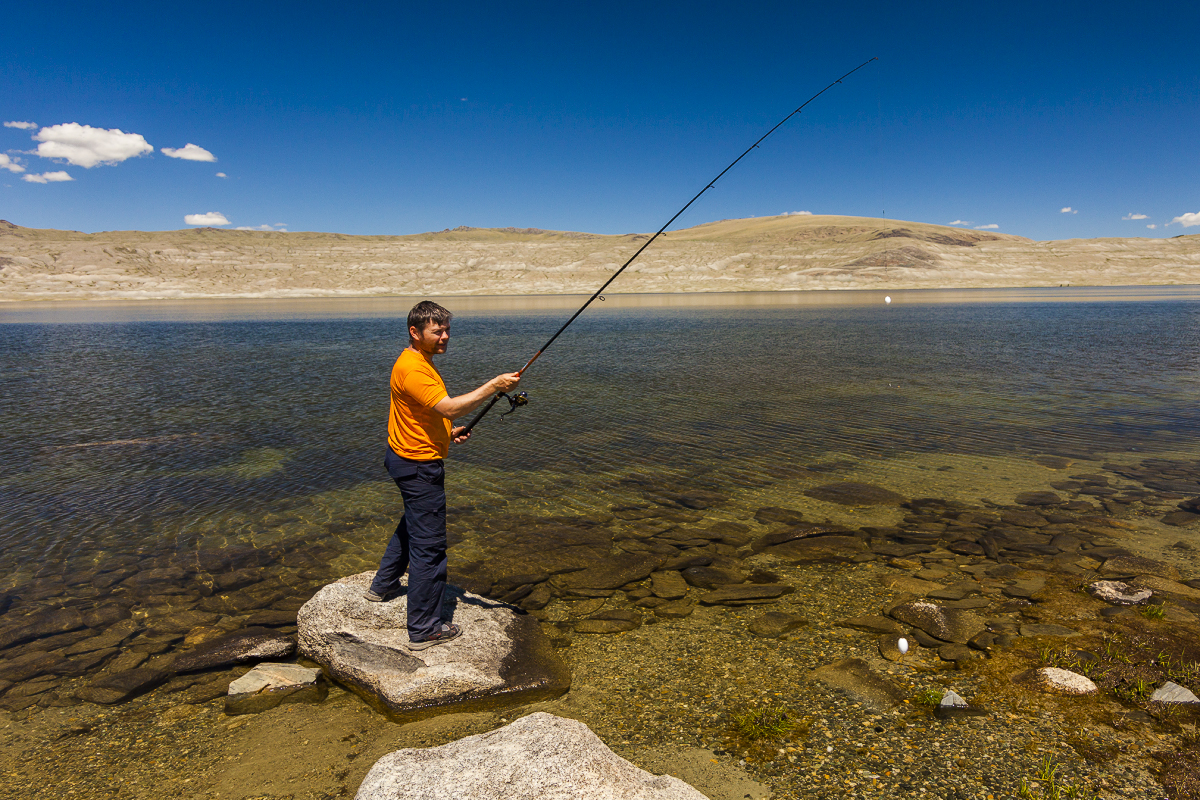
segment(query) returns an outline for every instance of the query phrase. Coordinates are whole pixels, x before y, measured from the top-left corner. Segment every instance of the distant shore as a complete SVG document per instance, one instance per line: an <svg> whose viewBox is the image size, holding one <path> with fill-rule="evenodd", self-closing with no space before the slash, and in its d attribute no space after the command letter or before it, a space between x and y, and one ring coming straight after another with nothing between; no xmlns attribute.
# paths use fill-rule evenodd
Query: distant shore
<svg viewBox="0 0 1200 800"><path fill-rule="evenodd" d="M590 294L646 242L648 234L605 235L514 228L492 229L463 228L408 236L354 236L324 233L264 233L205 228L181 231L84 233L28 229L0 220L0 301L176 301L200 299L529 296ZM614 295L787 292L823 290L930 290L1080 286L1200 285L1200 234L1163 239L1123 238L1037 242L1017 236L895 220L808 215L727 220L669 232L648 248L614 285Z"/></svg>

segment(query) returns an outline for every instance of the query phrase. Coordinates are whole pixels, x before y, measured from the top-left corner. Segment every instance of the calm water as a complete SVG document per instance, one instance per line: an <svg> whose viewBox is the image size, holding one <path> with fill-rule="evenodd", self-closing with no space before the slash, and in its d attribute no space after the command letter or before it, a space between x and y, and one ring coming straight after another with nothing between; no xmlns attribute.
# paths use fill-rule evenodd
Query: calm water
<svg viewBox="0 0 1200 800"><path fill-rule="evenodd" d="M1200 293L1189 290L1129 303L1107 291L1065 302L1013 302L1003 292L939 300L914 293L888 307L872 295L854 303L679 307L607 303L584 315L526 376L531 404L502 423L493 413L470 443L452 450L450 490L459 557L478 556L488 520L502 515L596 516L623 499L631 476L654 476L678 486L750 494L761 503L792 466L820 464L915 495L1004 491L1041 453L1096 460L1115 453L1168 454L1192 450L1200 430ZM189 321L153 319L74 323L28 322L0 325L3 390L0 405L0 588L16 587L129 557L192 564L197 554L241 545L286 549L326 546L327 559L296 591L374 563L398 511L398 496L382 469L390 366L404 344L402 315L329 303L286 308L273 320L269 303L248 312ZM505 311L463 301L449 353L438 362L452 393L468 390L492 375L519 367L567 316L561 308Z"/></svg>

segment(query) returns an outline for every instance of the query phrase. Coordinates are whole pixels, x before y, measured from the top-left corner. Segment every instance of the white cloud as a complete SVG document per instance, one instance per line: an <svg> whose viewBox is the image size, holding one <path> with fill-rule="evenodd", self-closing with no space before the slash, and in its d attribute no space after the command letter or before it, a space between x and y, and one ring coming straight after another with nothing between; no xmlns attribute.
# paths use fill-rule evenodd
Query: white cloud
<svg viewBox="0 0 1200 800"><path fill-rule="evenodd" d="M782 215L787 216L812 216L814 212L808 211L800 211L786 212Z"/></svg>
<svg viewBox="0 0 1200 800"><path fill-rule="evenodd" d="M1200 212L1191 212L1178 216L1171 220L1170 224L1180 223L1184 227L1190 227L1200 225Z"/></svg>
<svg viewBox="0 0 1200 800"><path fill-rule="evenodd" d="M1079 212L1074 208L1068 206L1061 209L1060 213L1072 214L1076 214Z"/></svg>
<svg viewBox="0 0 1200 800"><path fill-rule="evenodd" d="M20 173L25 171L25 168L13 160L6 154L0 154L0 169L4 169L14 173Z"/></svg>
<svg viewBox="0 0 1200 800"><path fill-rule="evenodd" d="M38 127L36 123L20 121L7 121L3 123L4 127L28 130L36 129Z"/></svg>
<svg viewBox="0 0 1200 800"><path fill-rule="evenodd" d="M217 172L215 177L223 178L227 178L227 177L226 173L222 172Z"/></svg>
<svg viewBox="0 0 1200 800"><path fill-rule="evenodd" d="M233 230L239 231L256 231L279 232L287 232L286 227L287 227L286 223L277 223L273 225L264 224L253 227L238 227Z"/></svg>
<svg viewBox="0 0 1200 800"><path fill-rule="evenodd" d="M1149 218L1144 214L1131 213L1121 218L1124 220L1141 220Z"/></svg>
<svg viewBox="0 0 1200 800"><path fill-rule="evenodd" d="M975 226L975 229L980 230L999 229L1000 225L992 223L994 224L990 224Z"/></svg>
<svg viewBox="0 0 1200 800"><path fill-rule="evenodd" d="M947 224L952 225L968 225L973 224L969 221L964 221L959 219Z"/></svg>
<svg viewBox="0 0 1200 800"><path fill-rule="evenodd" d="M1149 229L1155 229L1158 227L1157 224L1148 224L1145 226Z"/></svg>
<svg viewBox="0 0 1200 800"><path fill-rule="evenodd" d="M230 224L230 221L220 212L211 211L203 214L191 214L185 215L185 223L189 225L210 226L221 226Z"/></svg>
<svg viewBox="0 0 1200 800"><path fill-rule="evenodd" d="M76 123L66 123L41 129L33 138L40 143L36 151L37 155L44 158L64 160L73 165L90 168L100 164L116 164L128 159L152 152L154 148L140 134L126 133L118 129L102 129Z"/></svg>
<svg viewBox="0 0 1200 800"><path fill-rule="evenodd" d="M192 161L214 162L218 159L209 151L197 145L188 142L183 148L161 148L161 152L169 157L174 158Z"/></svg>
<svg viewBox="0 0 1200 800"><path fill-rule="evenodd" d="M61 182L72 181L74 180L66 171L56 171L52 172L47 172L40 174L26 174L21 179L27 182L43 184L54 182Z"/></svg>

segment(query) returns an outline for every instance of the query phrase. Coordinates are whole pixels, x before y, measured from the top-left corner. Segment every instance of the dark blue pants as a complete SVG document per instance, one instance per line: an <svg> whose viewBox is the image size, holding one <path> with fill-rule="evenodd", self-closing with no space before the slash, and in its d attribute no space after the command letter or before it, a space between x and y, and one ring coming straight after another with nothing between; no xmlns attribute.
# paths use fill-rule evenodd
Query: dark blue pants
<svg viewBox="0 0 1200 800"><path fill-rule="evenodd" d="M418 462L399 457L389 449L384 463L401 492L404 503L404 514L388 544L370 589L384 596L399 589L401 577L407 568L409 575L407 590L407 623L410 640L418 640L436 632L443 621L441 616L447 577L446 503L444 485L444 466L442 460Z"/></svg>

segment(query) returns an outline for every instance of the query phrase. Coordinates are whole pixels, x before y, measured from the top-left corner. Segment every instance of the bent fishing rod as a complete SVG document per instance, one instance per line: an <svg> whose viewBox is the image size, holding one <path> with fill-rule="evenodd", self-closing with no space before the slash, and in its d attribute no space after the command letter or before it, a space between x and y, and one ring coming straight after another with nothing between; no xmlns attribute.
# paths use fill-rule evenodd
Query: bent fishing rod
<svg viewBox="0 0 1200 800"><path fill-rule="evenodd" d="M730 170L768 137L792 118L801 113L804 108L830 89L877 59L873 57L843 75L815 94L776 124L725 168L678 211L623 264L562 326L525 364L517 373L520 377L580 315L597 299L603 299L602 293L628 267L682 214ZM506 399L510 402L510 411L502 413L501 418L528 403L527 393L523 392L510 396L504 392L498 392L478 414L468 422L459 435L469 433L501 398Z"/></svg>

